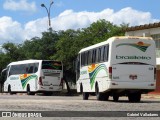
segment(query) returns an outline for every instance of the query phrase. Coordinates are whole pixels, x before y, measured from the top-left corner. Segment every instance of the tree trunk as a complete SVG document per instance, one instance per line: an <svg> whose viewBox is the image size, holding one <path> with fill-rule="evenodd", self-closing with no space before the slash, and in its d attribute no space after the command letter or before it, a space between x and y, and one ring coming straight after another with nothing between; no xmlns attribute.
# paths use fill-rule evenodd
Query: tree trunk
<svg viewBox="0 0 160 120"><path fill-rule="evenodd" d="M64 80L66 84L67 88L67 94L70 95L71 93L71 92L68 82L64 76Z"/></svg>

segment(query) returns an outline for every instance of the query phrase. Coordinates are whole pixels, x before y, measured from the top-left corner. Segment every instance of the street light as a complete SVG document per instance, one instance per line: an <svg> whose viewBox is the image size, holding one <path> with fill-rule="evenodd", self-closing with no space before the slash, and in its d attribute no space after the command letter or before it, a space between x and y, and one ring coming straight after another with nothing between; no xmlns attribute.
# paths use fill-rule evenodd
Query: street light
<svg viewBox="0 0 160 120"><path fill-rule="evenodd" d="M49 26L49 30L51 27L50 14L50 9L52 5L54 2L52 1L51 0L50 5L48 10L46 6L44 5L46 4L41 4L41 7L44 7L46 9L48 16Z"/></svg>

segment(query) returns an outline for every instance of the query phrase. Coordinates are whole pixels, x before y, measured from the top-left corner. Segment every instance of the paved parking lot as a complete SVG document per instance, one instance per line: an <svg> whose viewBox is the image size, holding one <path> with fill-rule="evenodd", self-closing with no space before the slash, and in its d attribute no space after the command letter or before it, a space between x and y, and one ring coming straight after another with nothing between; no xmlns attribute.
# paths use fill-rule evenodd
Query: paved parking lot
<svg viewBox="0 0 160 120"><path fill-rule="evenodd" d="M50 111L49 114L50 115L51 115L55 112L53 111L65 111L63 112L72 111L159 111L160 105L160 98L158 94L156 97L152 95L143 95L142 97L142 101L139 103L132 103L128 102L128 98L126 97L120 97L120 98L119 102L113 102L111 96L109 101L97 101L95 96L91 96L90 95L89 100L82 100L82 96L81 95L77 96L37 96L39 95L32 96L28 96L24 94L11 95L1 94L0 97L0 111ZM85 119L90 119L92 116L88 117ZM72 117L72 114L69 116ZM114 112L113 115L114 117Z"/></svg>

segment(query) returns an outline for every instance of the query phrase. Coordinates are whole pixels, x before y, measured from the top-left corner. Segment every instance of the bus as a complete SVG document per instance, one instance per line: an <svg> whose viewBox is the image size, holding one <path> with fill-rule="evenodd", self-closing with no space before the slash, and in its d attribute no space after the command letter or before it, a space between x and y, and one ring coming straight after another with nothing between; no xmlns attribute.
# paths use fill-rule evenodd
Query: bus
<svg viewBox="0 0 160 120"><path fill-rule="evenodd" d="M154 91L156 86L156 61L155 44L154 40L150 37L145 37L123 36L117 37L112 37L105 41L85 48L81 49L78 55L76 65L77 83L76 81L77 88L77 92L82 94L84 100L88 100L89 94L93 95L95 94L98 100L108 100L110 95L114 101L118 101L120 96L127 96L130 102L139 102L141 99L141 94L145 94L149 92Z"/></svg>
<svg viewBox="0 0 160 120"><path fill-rule="evenodd" d="M26 60L22 61L19 61L10 63L1 73L4 83L3 88L3 92L7 92L11 94L14 93L21 92L25 92L29 95L34 95L34 94L39 92L44 93L47 95L51 95L54 91L61 91L62 89L63 70L63 67L62 62L49 60Z"/></svg>

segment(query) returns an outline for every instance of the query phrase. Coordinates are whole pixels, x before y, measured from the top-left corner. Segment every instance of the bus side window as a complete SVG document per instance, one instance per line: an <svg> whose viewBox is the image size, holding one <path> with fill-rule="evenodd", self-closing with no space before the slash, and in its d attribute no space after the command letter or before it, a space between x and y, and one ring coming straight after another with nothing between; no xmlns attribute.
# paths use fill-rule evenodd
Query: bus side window
<svg viewBox="0 0 160 120"><path fill-rule="evenodd" d="M81 53L81 66L84 66L85 64L85 52Z"/></svg>
<svg viewBox="0 0 160 120"><path fill-rule="evenodd" d="M97 62L100 62L101 60L101 47L99 47L98 50L98 57L96 58L98 58Z"/></svg>
<svg viewBox="0 0 160 120"><path fill-rule="evenodd" d="M104 50L104 46L102 46L101 49L101 57L100 62L103 62Z"/></svg>
<svg viewBox="0 0 160 120"><path fill-rule="evenodd" d="M85 53L81 53L81 66L84 66L85 59L84 56L85 58Z"/></svg>
<svg viewBox="0 0 160 120"><path fill-rule="evenodd" d="M25 72L22 73L28 73L29 69L28 71L28 67L26 67Z"/></svg>
<svg viewBox="0 0 160 120"><path fill-rule="evenodd" d="M87 51L86 54L86 63L88 66L89 62L89 51Z"/></svg>
<svg viewBox="0 0 160 120"><path fill-rule="evenodd" d="M108 57L109 49L109 45L105 45L104 47L103 45L103 54L102 61L104 62L108 61Z"/></svg>
<svg viewBox="0 0 160 120"><path fill-rule="evenodd" d="M34 72L35 74L38 70L39 63L35 63L34 66Z"/></svg>
<svg viewBox="0 0 160 120"><path fill-rule="evenodd" d="M85 52L84 55L84 65L87 65L87 52Z"/></svg>
<svg viewBox="0 0 160 120"><path fill-rule="evenodd" d="M106 48L106 56L105 60L108 61L109 53L109 45L107 45Z"/></svg>
<svg viewBox="0 0 160 120"><path fill-rule="evenodd" d="M91 55L92 51L90 51L92 50L88 51L89 52L88 55L88 65L92 63L92 53Z"/></svg>
<svg viewBox="0 0 160 120"><path fill-rule="evenodd" d="M10 66L9 76L11 76L14 72L14 66Z"/></svg>
<svg viewBox="0 0 160 120"><path fill-rule="evenodd" d="M33 73L33 68L35 67L31 66L30 65L30 69L29 67L28 73Z"/></svg>
<svg viewBox="0 0 160 120"><path fill-rule="evenodd" d="M104 46L103 49L103 61L105 61L106 53L106 46Z"/></svg>
<svg viewBox="0 0 160 120"><path fill-rule="evenodd" d="M97 57L98 51L99 50L95 49L95 63L97 63Z"/></svg>
<svg viewBox="0 0 160 120"><path fill-rule="evenodd" d="M83 66L83 58L82 60L83 56L82 58L83 54L82 56L83 53L80 54L81 58L81 66Z"/></svg>
<svg viewBox="0 0 160 120"><path fill-rule="evenodd" d="M34 69L34 73L36 73L38 71L38 67L35 67Z"/></svg>
<svg viewBox="0 0 160 120"><path fill-rule="evenodd" d="M107 46L104 46L104 59L103 57L104 61L108 61L108 57L109 49L109 45L105 45Z"/></svg>
<svg viewBox="0 0 160 120"><path fill-rule="evenodd" d="M92 52L92 63L93 65L96 61L96 55L97 53L96 49L93 49Z"/></svg>

